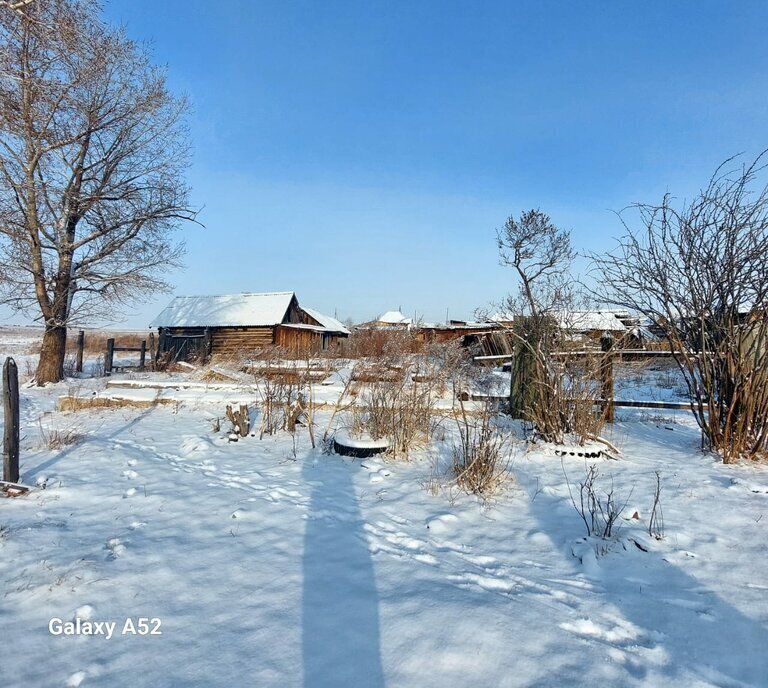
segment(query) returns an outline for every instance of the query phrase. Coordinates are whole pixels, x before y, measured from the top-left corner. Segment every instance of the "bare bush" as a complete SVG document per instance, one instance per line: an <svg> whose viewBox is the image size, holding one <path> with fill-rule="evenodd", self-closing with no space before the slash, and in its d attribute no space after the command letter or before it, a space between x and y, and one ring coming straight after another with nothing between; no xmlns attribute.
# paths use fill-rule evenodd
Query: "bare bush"
<svg viewBox="0 0 768 688"><path fill-rule="evenodd" d="M258 352L257 356L251 361L248 368L259 382L259 392L262 404L260 439L266 434L271 435L281 430L286 430L293 433L301 415L311 417L311 409L307 409L307 399L312 400L312 384L313 370L308 361L288 360L284 357L285 351L277 347L268 347ZM314 434L310 426L310 433L314 447Z"/></svg>
<svg viewBox="0 0 768 688"><path fill-rule="evenodd" d="M479 417L472 417L467 414L464 403L460 402L461 413L457 420L460 442L454 444L452 454L452 473L459 488L482 497L492 494L509 475L508 464L505 451L509 437L498 429L493 422L494 411L490 401L485 404Z"/></svg>
<svg viewBox="0 0 768 688"><path fill-rule="evenodd" d="M49 428L45 428L41 423L39 424L41 439L41 443L43 447L51 450L60 450L68 446L75 444L83 439L85 435L80 430L78 427L74 426L66 428L59 428L55 427Z"/></svg>
<svg viewBox="0 0 768 688"><path fill-rule="evenodd" d="M375 359L388 358L421 352L423 344L418 338L414 330L403 328L361 328L353 330L348 338L340 342L340 346L334 350L334 355L352 359Z"/></svg>
<svg viewBox="0 0 768 688"><path fill-rule="evenodd" d="M602 491L602 496L598 485L599 471L596 465L592 464L585 468L585 478L579 482L579 499L578 504L571 490L572 489L563 465L563 470L572 504L584 523L588 536L594 536L609 540L615 533L614 529L631 496L632 491L622 503L615 493L613 477L610 478L610 488Z"/></svg>
<svg viewBox="0 0 768 688"><path fill-rule="evenodd" d="M105 376L105 354L99 354L96 358L94 362L92 367L92 371L93 377L101 377Z"/></svg>
<svg viewBox="0 0 768 688"><path fill-rule="evenodd" d="M76 363L76 356L72 354L68 354L64 359L63 366L64 378L71 378L77 376Z"/></svg>
<svg viewBox="0 0 768 688"><path fill-rule="evenodd" d="M626 233L613 253L593 256L595 265L601 276L600 296L604 301L640 312L661 328L686 384L691 407L702 432L702 448L720 452L725 462L765 454L768 437L768 260L768 186L764 181L766 168L765 153L737 171L725 171L731 160L724 162L692 201L678 204L668 193L659 204L634 204L639 231L630 229L625 212L622 216Z"/></svg>

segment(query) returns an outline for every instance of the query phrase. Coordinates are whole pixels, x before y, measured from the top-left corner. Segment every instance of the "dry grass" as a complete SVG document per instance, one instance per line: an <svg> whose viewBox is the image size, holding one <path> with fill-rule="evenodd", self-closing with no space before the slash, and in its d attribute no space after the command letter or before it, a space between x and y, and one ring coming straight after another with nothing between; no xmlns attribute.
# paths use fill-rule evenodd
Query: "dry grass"
<svg viewBox="0 0 768 688"><path fill-rule="evenodd" d="M128 399L116 397L91 397L63 396L58 398L57 410L62 411L74 411L104 408L150 408L157 405L173 405L177 403L175 399L160 399L144 400Z"/></svg>
<svg viewBox="0 0 768 688"><path fill-rule="evenodd" d="M509 467L506 452L509 436L496 427L493 421L494 413L492 405L488 402L478 417L472 418L466 412L461 401L461 413L457 420L460 442L454 444L452 455L452 473L457 486L465 491L485 498L497 491L500 485L509 478Z"/></svg>
<svg viewBox="0 0 768 688"><path fill-rule="evenodd" d="M363 359L379 359L408 354L419 353L425 348L423 342L418 339L414 331L396 328L382 328L380 329L366 329L354 330L347 339L340 341L338 346L333 349L331 355L338 358Z"/></svg>
<svg viewBox="0 0 768 688"><path fill-rule="evenodd" d="M76 425L66 428L44 428L40 423L40 428L41 442L43 447L51 450L59 450L77 443L85 437L85 436Z"/></svg>
<svg viewBox="0 0 768 688"><path fill-rule="evenodd" d="M90 355L103 354L106 350L108 338L114 338L116 347L140 347L142 340L148 340L148 332L115 332L107 330L85 330L84 349L84 355ZM67 350L68 354L75 354L77 350L77 342L78 330L69 330L67 340Z"/></svg>

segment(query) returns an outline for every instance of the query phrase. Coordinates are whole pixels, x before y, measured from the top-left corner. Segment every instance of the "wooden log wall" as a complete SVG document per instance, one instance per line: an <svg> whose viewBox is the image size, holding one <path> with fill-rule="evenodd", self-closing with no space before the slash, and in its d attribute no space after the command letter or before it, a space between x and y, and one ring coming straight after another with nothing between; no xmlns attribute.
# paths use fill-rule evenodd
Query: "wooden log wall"
<svg viewBox="0 0 768 688"><path fill-rule="evenodd" d="M234 356L241 355L274 344L274 327L267 326L265 327L224 327L210 328L211 350L211 355ZM171 336L198 336L204 334L204 328L167 328L166 333Z"/></svg>

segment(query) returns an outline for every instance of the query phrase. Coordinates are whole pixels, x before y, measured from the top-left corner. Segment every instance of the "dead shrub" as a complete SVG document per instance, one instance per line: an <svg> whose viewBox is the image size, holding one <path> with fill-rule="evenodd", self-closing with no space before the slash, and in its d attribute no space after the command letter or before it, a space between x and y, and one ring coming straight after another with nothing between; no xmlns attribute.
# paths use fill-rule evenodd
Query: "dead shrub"
<svg viewBox="0 0 768 688"><path fill-rule="evenodd" d="M615 533L614 529L632 494L632 490L622 503L615 493L613 477L610 478L610 488L601 492L598 486L599 471L596 465L592 464L585 468L585 478L579 482L579 499L578 504L573 494L563 465L563 470L572 504L584 523L588 536L598 537L602 539L610 539Z"/></svg>
<svg viewBox="0 0 768 688"><path fill-rule="evenodd" d="M495 414L491 402L486 402L479 417L471 417L467 414L464 403L460 401L461 414L457 417L457 422L460 440L458 444L454 443L452 454L452 473L458 487L465 491L485 498L496 490L509 477L509 468L505 450L510 437L498 429L493 421Z"/></svg>
<svg viewBox="0 0 768 688"><path fill-rule="evenodd" d="M60 450L64 448L75 444L83 439L85 435L80 430L78 426L73 426L66 428L44 428L41 422L39 424L41 439L41 443L43 447L51 450Z"/></svg>
<svg viewBox="0 0 768 688"><path fill-rule="evenodd" d="M105 377L105 354L101 352L95 359L92 366L92 377Z"/></svg>
<svg viewBox="0 0 768 688"><path fill-rule="evenodd" d="M403 328L361 328L352 331L349 337L341 342L335 351L335 355L353 359L379 359L418 353L423 350L423 344L416 335L415 331Z"/></svg>
<svg viewBox="0 0 768 688"><path fill-rule="evenodd" d="M661 505L661 480L659 471L655 471L655 476L656 480L652 507L648 525L648 532L650 536L658 540L662 540L665 536L663 513Z"/></svg>
<svg viewBox="0 0 768 688"><path fill-rule="evenodd" d="M64 378L71 378L77 376L76 365L76 354L67 354L64 359L63 366Z"/></svg>
<svg viewBox="0 0 768 688"><path fill-rule="evenodd" d="M313 399L312 388L313 382L327 376L328 370L319 370L312 360L285 359L285 350L279 347L268 347L259 351L246 367L259 383L258 388L262 404L260 439L266 434L271 435L281 430L287 430L293 434L301 417L307 417L312 444L314 447L314 434L312 424L312 411Z"/></svg>

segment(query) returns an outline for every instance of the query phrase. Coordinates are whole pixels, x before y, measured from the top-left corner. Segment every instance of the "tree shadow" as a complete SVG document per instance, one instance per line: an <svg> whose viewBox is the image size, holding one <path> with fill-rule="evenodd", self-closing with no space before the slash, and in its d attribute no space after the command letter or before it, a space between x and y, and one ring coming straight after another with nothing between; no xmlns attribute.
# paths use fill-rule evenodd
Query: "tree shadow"
<svg viewBox="0 0 768 688"><path fill-rule="evenodd" d="M623 667L628 673L627 680L651 681L651 671L663 674L666 685L689 685L692 680L724 686L765 685L768 680L768 628L754 619L747 617L713 589L708 588L672 561L696 555L662 545L644 552L627 539L631 532L628 526L619 532L620 541L606 542L611 550L606 555L582 564L575 556L571 559L574 576L587 578L594 582L595 592L601 599L585 606L587 610L601 609L599 618L594 618L595 626L581 637L586 641L601 643L617 648L623 656ZM566 556L570 556L570 544L585 534L584 527L568 498L562 499L540 491L530 507L539 527ZM623 620L636 627L636 636L631 630L622 640L614 641L618 631L623 634ZM564 630L579 633L579 623L560 625ZM518 473L518 479L524 482L527 477ZM601 637L601 625L606 633ZM611 607L619 613L612 615ZM566 522L573 526L564 528Z"/></svg>
<svg viewBox="0 0 768 688"><path fill-rule="evenodd" d="M23 477L23 481L29 482L38 474L48 469L56 464L64 458L81 448L83 443L88 441L87 438L81 441L78 441L39 464L33 468L27 470L26 468L22 471ZM99 439L105 442L116 437L125 432L140 422L154 411L156 407L152 406L144 409L136 416L113 432Z"/></svg>
<svg viewBox="0 0 768 688"><path fill-rule="evenodd" d="M304 539L302 629L304 685L309 688L348 686L384 687L380 653L378 598L372 561L363 527L363 521L351 477L352 471L359 470L359 466L331 456L321 464L314 464L311 456L304 458L303 477L312 488Z"/></svg>

